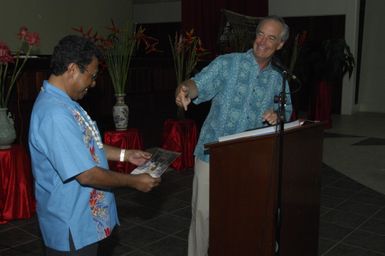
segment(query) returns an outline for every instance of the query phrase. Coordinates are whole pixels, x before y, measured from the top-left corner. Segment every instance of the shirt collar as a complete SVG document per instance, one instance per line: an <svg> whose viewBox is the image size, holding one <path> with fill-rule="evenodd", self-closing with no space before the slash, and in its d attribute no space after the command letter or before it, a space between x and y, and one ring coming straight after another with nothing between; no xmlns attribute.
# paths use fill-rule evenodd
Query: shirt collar
<svg viewBox="0 0 385 256"><path fill-rule="evenodd" d="M43 86L42 90L46 91L55 95L58 96L62 97L67 98L67 99L72 101L72 100L68 95L68 94L64 92L64 91L48 82L48 80L44 80L43 85Z"/></svg>
<svg viewBox="0 0 385 256"><path fill-rule="evenodd" d="M247 57L257 66L258 70L260 70L259 64L257 62L253 53L253 49L252 48L250 49L245 53L247 53ZM271 62L271 60L268 65L262 70L260 71L262 72L274 70L273 69Z"/></svg>

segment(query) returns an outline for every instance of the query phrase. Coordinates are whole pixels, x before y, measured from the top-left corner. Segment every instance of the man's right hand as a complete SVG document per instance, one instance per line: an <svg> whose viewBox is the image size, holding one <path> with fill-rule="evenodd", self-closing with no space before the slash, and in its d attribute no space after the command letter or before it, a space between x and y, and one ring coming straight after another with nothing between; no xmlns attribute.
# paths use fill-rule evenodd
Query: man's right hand
<svg viewBox="0 0 385 256"><path fill-rule="evenodd" d="M161 178L154 178L148 174L147 173L143 173L143 174L134 175L130 175L135 179L133 186L136 189L143 192L148 192L150 191L155 187L159 185L161 181Z"/></svg>
<svg viewBox="0 0 385 256"><path fill-rule="evenodd" d="M186 112L188 106L191 102L191 98L189 96L189 87L182 83L177 87L175 95L176 97L175 99L177 106L182 107Z"/></svg>

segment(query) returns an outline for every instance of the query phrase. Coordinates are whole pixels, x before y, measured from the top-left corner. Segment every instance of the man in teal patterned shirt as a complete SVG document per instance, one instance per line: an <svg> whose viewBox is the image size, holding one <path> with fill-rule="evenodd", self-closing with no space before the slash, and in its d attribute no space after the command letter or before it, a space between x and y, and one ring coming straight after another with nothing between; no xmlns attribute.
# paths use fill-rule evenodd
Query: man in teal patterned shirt
<svg viewBox="0 0 385 256"><path fill-rule="evenodd" d="M282 75L272 67L271 60L275 52L282 48L289 35L289 28L281 17L270 16L261 20L257 28L256 37L253 44L253 48L243 53L233 53L219 56L200 72L192 78L180 84L176 90L176 104L186 110L192 100L195 105L211 100L211 107L207 117L203 124L197 145L194 153L196 158L194 172L192 207L192 218L189 235L188 256L204 256L208 254L209 220L209 156L204 149L204 144L217 141L219 137L267 125L275 125L278 121L277 109L279 104L274 102L274 97L280 95L282 88ZM290 97L287 98L285 117L289 119L292 109ZM286 84L286 92L289 92L288 84Z"/></svg>

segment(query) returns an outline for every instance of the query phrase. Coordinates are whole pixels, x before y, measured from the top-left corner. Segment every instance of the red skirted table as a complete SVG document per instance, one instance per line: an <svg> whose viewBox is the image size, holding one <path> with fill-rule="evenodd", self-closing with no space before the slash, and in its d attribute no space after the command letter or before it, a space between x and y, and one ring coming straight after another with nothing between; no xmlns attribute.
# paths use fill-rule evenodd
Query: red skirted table
<svg viewBox="0 0 385 256"><path fill-rule="evenodd" d="M0 150L0 224L5 223L10 220L19 219L30 218L35 214L36 204L34 196L33 183L30 160L24 147L20 145L12 145L12 147L8 149L4 149Z"/></svg>
<svg viewBox="0 0 385 256"><path fill-rule="evenodd" d="M173 151L180 152L181 156L176 159L171 166L173 168L179 171L188 168L192 168L194 165L194 158L193 154L197 140L197 129L196 125L194 121L189 119L179 120L169 119L164 122L162 141L162 148Z"/></svg>
<svg viewBox="0 0 385 256"><path fill-rule="evenodd" d="M324 81L319 81L316 85L315 100L314 104L312 107L312 119L325 122L325 126L323 126L327 129L332 127L332 121L331 117L332 111L332 92L333 88L332 85Z"/></svg>
<svg viewBox="0 0 385 256"><path fill-rule="evenodd" d="M123 131L108 131L104 133L104 143L110 145L122 148L129 149L138 149L143 150L143 141L140 133L138 129L134 128L130 128ZM131 173L132 170L136 168L136 166L130 163L126 162L113 161L109 161L110 169L124 173Z"/></svg>

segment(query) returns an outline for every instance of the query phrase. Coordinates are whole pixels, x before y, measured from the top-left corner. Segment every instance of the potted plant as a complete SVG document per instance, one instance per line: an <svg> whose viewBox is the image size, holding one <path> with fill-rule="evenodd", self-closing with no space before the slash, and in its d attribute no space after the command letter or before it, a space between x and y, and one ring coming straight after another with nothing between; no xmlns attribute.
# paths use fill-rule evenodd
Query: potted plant
<svg viewBox="0 0 385 256"><path fill-rule="evenodd" d="M315 72L319 80L323 80L331 84L334 84L340 80L347 73L351 77L355 64L355 60L353 55L350 50L350 48L344 39L340 38L341 39L329 39L322 42L320 51L318 56L318 61L315 62L315 69L319 72Z"/></svg>
<svg viewBox="0 0 385 256"><path fill-rule="evenodd" d="M204 56L210 53L202 47L202 43L199 37L194 34L194 30L192 28L189 32L179 33L177 31L173 40L169 35L169 40L172 54L177 85L188 79L192 76L194 72L198 62L201 61L203 56ZM183 108L177 108L177 119L184 119L184 112Z"/></svg>
<svg viewBox="0 0 385 256"><path fill-rule="evenodd" d="M20 41L20 45L16 52L12 53L9 47L5 43L0 41L0 149L9 148L16 138L16 133L11 115L8 111L8 105L14 87L17 81L20 76L33 48L38 45L40 41L40 35L36 32L29 32L27 27L23 26L19 29L18 38Z"/></svg>
<svg viewBox="0 0 385 256"><path fill-rule="evenodd" d="M332 94L333 88L340 84L341 84L343 78L347 73L351 78L355 65L355 60L349 46L343 38L337 39L329 39L322 42L320 47L311 55L311 61L313 65L312 72L315 85L314 89L313 102L311 108L311 117L315 120L326 121L326 128L331 128Z"/></svg>
<svg viewBox="0 0 385 256"><path fill-rule="evenodd" d="M132 24L129 23L121 29L116 26L113 20L111 20L111 27L107 28L110 32L105 38L96 32L92 32L92 28L85 32L82 27L72 29L95 42L101 49L103 53L106 66L111 79L115 94L116 99L116 103L113 107L113 117L116 130L126 130L128 125L128 119L129 109L125 102L127 83L130 71L130 66L132 58L142 43L144 45L146 53L157 51L155 46L158 44L158 40L145 34L145 29L141 27L137 29L132 27Z"/></svg>

